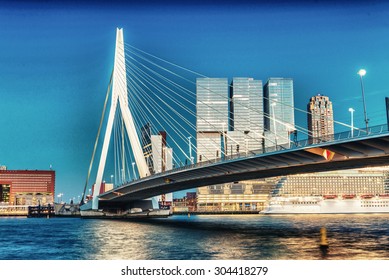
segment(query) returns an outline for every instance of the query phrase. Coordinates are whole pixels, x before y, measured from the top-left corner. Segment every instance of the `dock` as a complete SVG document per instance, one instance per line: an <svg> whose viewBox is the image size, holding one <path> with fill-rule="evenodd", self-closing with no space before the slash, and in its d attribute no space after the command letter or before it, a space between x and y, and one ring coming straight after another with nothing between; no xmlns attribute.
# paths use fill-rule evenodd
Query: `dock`
<svg viewBox="0 0 389 280"><path fill-rule="evenodd" d="M50 205L44 206L39 205L37 206L28 206L28 213L27 217L30 218L52 217L55 215L54 206Z"/></svg>

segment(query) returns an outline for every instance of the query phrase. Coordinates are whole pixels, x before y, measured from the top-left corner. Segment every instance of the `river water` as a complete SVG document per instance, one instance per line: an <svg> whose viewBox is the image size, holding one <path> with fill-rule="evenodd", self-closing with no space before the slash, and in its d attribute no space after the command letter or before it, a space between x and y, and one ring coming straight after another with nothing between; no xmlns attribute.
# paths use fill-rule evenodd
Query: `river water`
<svg viewBox="0 0 389 280"><path fill-rule="evenodd" d="M247 215L172 216L166 219L130 220L97 220L73 218L0 218L0 260L59 260L113 260L128 259L151 260L190 260L195 259L206 260L210 259L221 260L237 259L252 260L315 260L324 259L351 260L358 259L367 260L374 259L389 260L389 215L369 214L371 215L287 215L281 216ZM319 249L320 227L326 227L329 246L328 252L324 253Z"/></svg>

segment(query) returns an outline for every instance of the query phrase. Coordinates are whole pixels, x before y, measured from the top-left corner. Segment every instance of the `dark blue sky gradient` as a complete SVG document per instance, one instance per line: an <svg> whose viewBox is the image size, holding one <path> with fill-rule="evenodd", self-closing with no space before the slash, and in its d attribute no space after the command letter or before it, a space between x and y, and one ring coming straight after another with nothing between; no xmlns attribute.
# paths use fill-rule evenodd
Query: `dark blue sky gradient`
<svg viewBox="0 0 389 280"><path fill-rule="evenodd" d="M63 192L66 199L81 194L86 175L113 62L116 27L123 27L126 42L141 49L210 77L229 77L248 76L265 81L270 77L292 77L295 84L295 105L304 110L310 97L317 93L328 95L334 103L335 120L350 123L349 106L355 109L355 125L363 127L363 113L360 84L357 72L362 67L368 71L364 78L368 113L371 125L385 123L384 97L389 95L389 5L383 1L364 2L320 1L277 1L271 3L246 1L232 2L189 1L183 4L173 1L145 5L140 1L87 2L83 1L36 1L13 3L0 1L0 105L1 119L0 164L7 165L9 169L48 169L51 163L57 172L57 193ZM306 114L296 113L296 121L302 126L306 127Z"/></svg>

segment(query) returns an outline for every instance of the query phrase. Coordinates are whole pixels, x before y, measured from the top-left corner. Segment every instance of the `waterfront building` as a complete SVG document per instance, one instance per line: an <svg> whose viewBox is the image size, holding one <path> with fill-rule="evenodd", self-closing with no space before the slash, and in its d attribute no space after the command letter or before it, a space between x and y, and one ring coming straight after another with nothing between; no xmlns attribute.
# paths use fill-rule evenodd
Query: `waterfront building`
<svg viewBox="0 0 389 280"><path fill-rule="evenodd" d="M313 143L318 143L321 141L328 141L333 138L334 130L334 121L332 103L329 99L329 97L318 94L318 95L311 97L311 98L307 106L308 131L310 132L309 137Z"/></svg>
<svg viewBox="0 0 389 280"><path fill-rule="evenodd" d="M0 204L11 205L35 205L42 204L40 205L52 204L54 203L55 181L55 170L8 170L5 168L0 169Z"/></svg>
<svg viewBox="0 0 389 280"><path fill-rule="evenodd" d="M202 212L225 211L262 211L266 206L271 190L274 188L277 178L266 178L268 179L248 180L250 181L235 182L227 184L210 186L205 188L198 188L197 193L197 211Z"/></svg>
<svg viewBox="0 0 389 280"><path fill-rule="evenodd" d="M197 211L197 196L196 192L187 192L185 196L182 198L174 198L173 203L173 212L192 212Z"/></svg>
<svg viewBox="0 0 389 280"><path fill-rule="evenodd" d="M293 80L290 78L269 78L264 87L264 103L265 125L265 147L272 147L280 145L286 148L290 147L290 134L295 131L294 112L294 99Z"/></svg>

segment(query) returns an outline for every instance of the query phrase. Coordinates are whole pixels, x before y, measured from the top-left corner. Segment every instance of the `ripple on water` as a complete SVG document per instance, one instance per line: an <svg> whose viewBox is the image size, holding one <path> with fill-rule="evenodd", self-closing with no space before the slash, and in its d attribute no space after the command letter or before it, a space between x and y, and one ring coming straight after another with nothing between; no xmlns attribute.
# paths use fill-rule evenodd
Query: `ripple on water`
<svg viewBox="0 0 389 280"><path fill-rule="evenodd" d="M118 221L114 220L87 220L74 218L52 219L0 218L0 243L3 247L0 251L0 259L113 259L138 259L142 260L159 259L173 260L178 259L188 260L193 259L360 259L389 259L389 221L387 215L301 215L269 216L256 215L238 216L197 216L193 215L189 218L185 216L174 216L167 219ZM324 255L319 249L320 229L323 225L327 230L327 236L330 247L328 252Z"/></svg>

